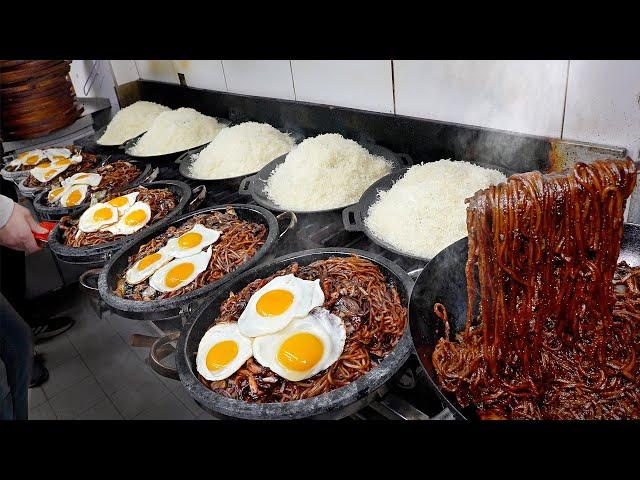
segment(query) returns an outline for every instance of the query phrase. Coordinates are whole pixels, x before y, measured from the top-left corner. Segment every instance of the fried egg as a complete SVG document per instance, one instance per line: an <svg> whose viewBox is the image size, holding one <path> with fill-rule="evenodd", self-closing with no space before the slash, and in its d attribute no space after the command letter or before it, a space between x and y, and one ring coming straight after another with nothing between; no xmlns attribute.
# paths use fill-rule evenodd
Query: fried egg
<svg viewBox="0 0 640 480"><path fill-rule="evenodd" d="M219 239L221 232L206 227L200 224L195 224L192 229L178 237L169 240L164 248L166 252L176 258L184 258L195 254L201 251L208 246L214 243Z"/></svg>
<svg viewBox="0 0 640 480"><path fill-rule="evenodd" d="M139 192L133 192L128 194L116 197L108 201L109 204L117 208L120 215L122 215L134 204Z"/></svg>
<svg viewBox="0 0 640 480"><path fill-rule="evenodd" d="M80 217L78 225L79 230L86 233L94 232L107 225L113 224L118 221L118 212L116 208L106 203L96 203L86 210Z"/></svg>
<svg viewBox="0 0 640 480"><path fill-rule="evenodd" d="M55 166L47 162L42 163L44 164L39 165L31 170L31 174L41 183L45 183L51 180L66 170L69 166L69 164L65 165Z"/></svg>
<svg viewBox="0 0 640 480"><path fill-rule="evenodd" d="M225 379L237 371L252 355L252 340L241 335L236 322L225 322L216 324L205 333L200 341L196 358L196 369L206 380L213 381Z"/></svg>
<svg viewBox="0 0 640 480"><path fill-rule="evenodd" d="M346 339L346 330L342 319L323 308L316 308L307 317L295 319L284 329L272 335L261 336L254 339L253 344L253 356L257 362L273 371L280 376L291 381L300 381L313 376L329 367L338 360L343 351Z"/></svg>
<svg viewBox="0 0 640 480"><path fill-rule="evenodd" d="M48 148L43 151L44 154L52 160L54 160L54 157L70 158L72 156L72 152L69 149L65 148Z"/></svg>
<svg viewBox="0 0 640 480"><path fill-rule="evenodd" d="M14 167L18 167L24 165L33 166L37 165L40 161L46 157L42 150L36 149L19 154L15 159L11 161L8 165Z"/></svg>
<svg viewBox="0 0 640 480"><path fill-rule="evenodd" d="M100 183L102 179L102 175L95 173L81 172L75 174L68 178L62 182L66 185L89 185L93 187L97 187Z"/></svg>
<svg viewBox="0 0 640 480"><path fill-rule="evenodd" d="M139 260L127 271L125 276L126 282L132 285L140 283L149 277L160 268L165 265L174 258L166 253L161 249L156 252L148 255Z"/></svg>
<svg viewBox="0 0 640 480"><path fill-rule="evenodd" d="M190 283L201 273L207 269L212 252L212 248L210 246L206 251L198 253L189 257L176 259L170 262L159 269L151 276L149 284L153 289L164 292L170 292L178 289Z"/></svg>
<svg viewBox="0 0 640 480"><path fill-rule="evenodd" d="M305 317L314 307L323 305L325 299L324 294L320 286L319 280L309 281L301 279L291 274L274 278L252 295L246 307L238 319L238 323L241 333L246 336L253 337L275 333L287 326L295 318Z"/></svg>
<svg viewBox="0 0 640 480"><path fill-rule="evenodd" d="M65 191L67 187L65 186L59 186L61 187L57 187L50 190L47 196L47 199L49 203L56 203L65 192Z"/></svg>
<svg viewBox="0 0 640 480"><path fill-rule="evenodd" d="M79 155L69 158L61 156L56 156L50 157L51 164L55 167L68 166L72 164L76 164L82 162L82 157Z"/></svg>
<svg viewBox="0 0 640 480"><path fill-rule="evenodd" d="M64 207L73 207L79 205L83 202L87 195L88 185L72 185L64 192L60 198L60 204Z"/></svg>
<svg viewBox="0 0 640 480"><path fill-rule="evenodd" d="M112 233L115 235L129 235L139 230L149 222L151 218L151 210L148 204L138 201L133 204L120 218L117 223L103 229ZM116 208L111 205L112 208Z"/></svg>

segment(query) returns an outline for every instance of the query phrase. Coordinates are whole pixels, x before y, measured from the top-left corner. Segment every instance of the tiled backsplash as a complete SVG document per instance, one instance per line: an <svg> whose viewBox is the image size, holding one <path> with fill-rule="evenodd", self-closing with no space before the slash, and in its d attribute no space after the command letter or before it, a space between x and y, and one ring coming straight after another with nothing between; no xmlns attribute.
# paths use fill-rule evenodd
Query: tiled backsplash
<svg viewBox="0 0 640 480"><path fill-rule="evenodd" d="M139 78L174 83L178 83L177 73L184 73L186 84L193 87L324 104L473 125L528 134L625 147L634 159L638 159L640 144L640 61L447 61L369 60L363 61L247 60L145 60L125 61L112 61L114 76L119 84L134 80L133 75L137 70Z"/></svg>

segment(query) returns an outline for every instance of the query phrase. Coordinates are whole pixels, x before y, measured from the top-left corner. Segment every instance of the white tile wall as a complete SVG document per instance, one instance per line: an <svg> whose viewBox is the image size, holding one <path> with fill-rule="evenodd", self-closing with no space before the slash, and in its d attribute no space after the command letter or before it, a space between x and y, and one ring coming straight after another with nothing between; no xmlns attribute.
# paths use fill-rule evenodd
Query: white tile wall
<svg viewBox="0 0 640 480"><path fill-rule="evenodd" d="M114 114L119 110L119 104L115 88L115 79L109 61L105 60L72 60L70 74L77 97L100 97L109 99L112 107L111 113Z"/></svg>
<svg viewBox="0 0 640 480"><path fill-rule="evenodd" d="M291 62L296 100L331 105L388 113L394 113L391 61L387 60L292 60Z"/></svg>
<svg viewBox="0 0 640 480"><path fill-rule="evenodd" d="M289 60L222 60L223 66L229 92L258 96L295 100L290 64Z"/></svg>
<svg viewBox="0 0 640 480"><path fill-rule="evenodd" d="M411 61L399 60L394 62L396 114L447 121L537 135L558 137L561 133L567 67L568 61Z"/></svg>
<svg viewBox="0 0 640 480"><path fill-rule="evenodd" d="M563 138L617 146L626 147L630 156L635 159L639 158L638 151L640 147L640 61L579 61L570 62Z"/></svg>
<svg viewBox="0 0 640 480"><path fill-rule="evenodd" d="M176 72L184 74L186 83L190 87L219 91L227 91L226 83L221 60L173 60L173 62Z"/></svg>
<svg viewBox="0 0 640 480"><path fill-rule="evenodd" d="M179 82L173 61L169 60L135 60L140 78L147 80L151 80L178 84Z"/></svg>
<svg viewBox="0 0 640 480"><path fill-rule="evenodd" d="M110 62L117 84L120 85L137 80L139 76L135 61L131 60L110 60Z"/></svg>

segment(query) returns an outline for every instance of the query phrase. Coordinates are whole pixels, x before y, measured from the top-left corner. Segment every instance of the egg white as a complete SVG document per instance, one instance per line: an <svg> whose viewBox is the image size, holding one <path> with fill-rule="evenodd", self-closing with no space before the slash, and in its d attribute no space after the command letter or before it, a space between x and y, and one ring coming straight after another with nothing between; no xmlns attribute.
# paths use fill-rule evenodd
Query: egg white
<svg viewBox="0 0 640 480"><path fill-rule="evenodd" d="M62 187L57 187L51 188L47 196L47 199L49 203L55 203L63 196L66 191L68 187L66 186L60 186ZM55 194L53 193L56 192Z"/></svg>
<svg viewBox="0 0 640 480"><path fill-rule="evenodd" d="M295 318L304 317L315 307L323 305L325 298L318 280L309 281L298 278L291 274L276 277L253 294L238 320L240 330L243 335L251 337L272 334L284 328ZM293 296L293 301L289 308L281 314L267 317L260 316L256 309L257 302L264 294L277 289L288 290Z"/></svg>
<svg viewBox="0 0 640 480"><path fill-rule="evenodd" d="M196 369L204 378L210 381L215 381L225 379L237 371L252 355L252 340L242 335L239 330L236 322L225 322L216 324L205 333L200 341L196 358ZM234 359L222 368L218 370L212 371L207 368L206 362L207 356L212 347L218 343L229 340L235 341L238 346L238 352Z"/></svg>
<svg viewBox="0 0 640 480"><path fill-rule="evenodd" d="M118 221L118 212L116 208L105 203L96 203L86 210L80 217L78 225L79 231L88 233L97 231L103 227L114 223ZM111 209L112 216L107 220L94 221L93 214L98 210L105 207Z"/></svg>
<svg viewBox="0 0 640 480"><path fill-rule="evenodd" d="M57 156L61 156L67 158L71 157L72 153L69 149L65 148L48 148L43 151L43 152L48 158L53 160L53 158Z"/></svg>
<svg viewBox="0 0 640 480"><path fill-rule="evenodd" d="M140 263L146 256L134 263L127 271L125 276L126 282L132 285L140 283L148 278L160 268L170 262L174 258L169 255L162 249L161 249L154 253L158 253L162 256L159 259L142 270L141 271L138 267Z"/></svg>
<svg viewBox="0 0 640 480"><path fill-rule="evenodd" d="M116 207L114 204L113 206L118 209L119 214L122 215L134 204L136 199L139 194L140 193L136 191L125 195L121 195L113 198L106 203L112 204L110 203L117 198L124 197L127 199L127 203L121 206Z"/></svg>
<svg viewBox="0 0 640 480"><path fill-rule="evenodd" d="M120 218L117 223L103 229L112 233L115 235L128 235L134 233L144 227L151 219L151 210L148 204L138 201L133 204ZM128 225L126 222L128 215L140 210L144 211L145 215L145 219L136 225ZM117 208L111 205L109 206L113 208Z"/></svg>
<svg viewBox="0 0 640 480"><path fill-rule="evenodd" d="M64 180L62 183L66 185L82 185L80 184L89 185L95 187L97 187L100 183L103 177L99 174L95 173L79 172Z"/></svg>
<svg viewBox="0 0 640 480"><path fill-rule="evenodd" d="M166 252L176 258L184 258L195 254L201 251L208 246L214 243L219 239L221 232L213 229L210 229L200 224L195 224L189 231L184 233L183 235L193 232L198 233L202 236L201 242L196 246L189 248L183 248L179 246L179 240L182 236L169 239L165 247Z"/></svg>
<svg viewBox="0 0 640 480"><path fill-rule="evenodd" d="M207 269L212 252L212 248L210 246L206 251L198 253L189 257L175 259L165 265L156 271L151 277L148 284L154 289L159 291L166 292L177 290L190 283L201 273ZM193 273L188 277L174 287L168 287L165 282L166 275L171 269L180 264L189 262L193 263L195 267Z"/></svg>
<svg viewBox="0 0 640 480"><path fill-rule="evenodd" d="M60 198L60 204L64 207L69 207L68 202L70 195L75 191L79 191L81 196L80 200L72 206L76 206L81 204L85 200L87 193L88 185L73 185L65 189L65 191Z"/></svg>
<svg viewBox="0 0 640 480"><path fill-rule="evenodd" d="M27 159L33 156L37 156L37 159L33 165L34 167L39 162L45 157L44 153L40 149L36 149L31 151L21 153L18 157L11 161L8 165L13 167L17 167L21 166L26 163Z"/></svg>
<svg viewBox="0 0 640 480"><path fill-rule="evenodd" d="M343 320L322 308L316 308L307 317L294 319L286 328L272 335L261 336L254 339L253 344L253 355L256 361L287 380L294 381L300 381L313 376L329 367L338 360L343 351L346 340L346 329ZM278 353L282 344L290 337L300 333L310 333L317 337L323 345L323 354L319 361L306 371L290 370L280 363L278 359Z"/></svg>

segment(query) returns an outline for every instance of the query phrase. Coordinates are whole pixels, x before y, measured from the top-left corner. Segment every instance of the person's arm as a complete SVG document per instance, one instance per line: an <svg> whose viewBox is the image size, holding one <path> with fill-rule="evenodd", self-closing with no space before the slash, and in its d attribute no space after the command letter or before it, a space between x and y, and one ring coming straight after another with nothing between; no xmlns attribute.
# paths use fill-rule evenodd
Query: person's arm
<svg viewBox="0 0 640 480"><path fill-rule="evenodd" d="M12 214L14 207L15 202L6 196L0 195L0 229L5 226Z"/></svg>
<svg viewBox="0 0 640 480"><path fill-rule="evenodd" d="M45 233L46 229L40 227L34 219L29 210L17 204L12 200L7 197L0 195L0 244L12 249L25 251L31 253L39 250L40 248L33 237L33 233Z"/></svg>

